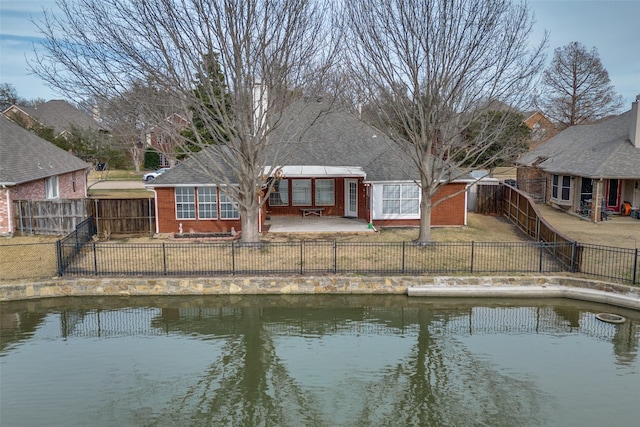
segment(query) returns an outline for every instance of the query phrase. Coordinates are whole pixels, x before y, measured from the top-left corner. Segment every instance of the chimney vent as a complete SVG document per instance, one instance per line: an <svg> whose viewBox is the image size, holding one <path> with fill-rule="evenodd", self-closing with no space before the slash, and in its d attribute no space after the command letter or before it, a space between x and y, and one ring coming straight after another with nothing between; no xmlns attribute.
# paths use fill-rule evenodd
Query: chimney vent
<svg viewBox="0 0 640 427"><path fill-rule="evenodd" d="M630 126L629 131L629 138L631 142L636 148L640 149L640 111L639 107L640 99L640 95L636 95L636 101L632 103L631 114Z"/></svg>

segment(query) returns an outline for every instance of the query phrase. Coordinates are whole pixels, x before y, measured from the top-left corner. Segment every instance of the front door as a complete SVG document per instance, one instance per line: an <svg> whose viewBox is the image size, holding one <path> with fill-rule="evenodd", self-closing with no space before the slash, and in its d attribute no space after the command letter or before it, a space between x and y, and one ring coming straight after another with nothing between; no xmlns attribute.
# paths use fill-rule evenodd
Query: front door
<svg viewBox="0 0 640 427"><path fill-rule="evenodd" d="M358 181L355 179L345 179L345 217L358 217Z"/></svg>
<svg viewBox="0 0 640 427"><path fill-rule="evenodd" d="M616 211L616 212L620 210L620 205L621 189L620 180L616 179L611 179L606 181L606 192L605 196L606 204L606 209Z"/></svg>

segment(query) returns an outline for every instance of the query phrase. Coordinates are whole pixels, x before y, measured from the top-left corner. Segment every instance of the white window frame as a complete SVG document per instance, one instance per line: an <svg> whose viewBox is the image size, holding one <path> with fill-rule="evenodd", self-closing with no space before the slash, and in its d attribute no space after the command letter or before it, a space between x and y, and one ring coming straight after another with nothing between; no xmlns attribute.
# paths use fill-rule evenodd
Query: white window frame
<svg viewBox="0 0 640 427"><path fill-rule="evenodd" d="M572 181L571 176L567 175L560 175L552 174L552 184L551 182L552 189L551 200L559 205L570 205L572 196Z"/></svg>
<svg viewBox="0 0 640 427"><path fill-rule="evenodd" d="M185 220L196 219L195 189L194 187L175 187L175 200L176 218Z"/></svg>
<svg viewBox="0 0 640 427"><path fill-rule="evenodd" d="M197 191L198 193L198 218L205 220L214 220L218 219L218 206L217 187L198 187Z"/></svg>
<svg viewBox="0 0 640 427"><path fill-rule="evenodd" d="M311 179L291 179L292 206L311 206L312 204L311 192L312 186Z"/></svg>
<svg viewBox="0 0 640 427"><path fill-rule="evenodd" d="M236 220L240 218L238 207L238 203L233 201L225 194L221 192L219 197L220 211L220 220Z"/></svg>
<svg viewBox="0 0 640 427"><path fill-rule="evenodd" d="M315 206L335 206L335 180L322 178L323 179L315 179Z"/></svg>
<svg viewBox="0 0 640 427"><path fill-rule="evenodd" d="M272 191L269 196L269 206L289 206L289 179L280 179L276 180L272 188Z"/></svg>
<svg viewBox="0 0 640 427"><path fill-rule="evenodd" d="M45 178L45 187L46 199L59 199L60 195L59 188L59 180L57 175L53 176Z"/></svg>
<svg viewBox="0 0 640 427"><path fill-rule="evenodd" d="M420 192L417 184L396 183L392 184L382 184L382 212L383 216L412 216L419 215L420 203ZM396 191L392 194L385 190L390 189L395 186Z"/></svg>

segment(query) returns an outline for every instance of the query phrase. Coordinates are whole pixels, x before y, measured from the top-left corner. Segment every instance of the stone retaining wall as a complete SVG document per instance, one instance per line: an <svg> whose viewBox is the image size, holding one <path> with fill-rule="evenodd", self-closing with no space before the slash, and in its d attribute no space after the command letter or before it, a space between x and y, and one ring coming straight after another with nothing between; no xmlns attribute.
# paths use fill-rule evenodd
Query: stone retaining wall
<svg viewBox="0 0 640 427"><path fill-rule="evenodd" d="M68 296L145 296L168 295L233 295L248 294L252 295L301 294L407 294L409 288L432 289L431 296L436 296L499 297L503 296L518 297L518 291L522 288L521 296L530 296L524 288L534 291L537 297L554 297L563 296L571 298L578 294L575 290L585 290L583 299L616 304L618 300L631 302L625 307L640 309L640 288L571 277L508 276L498 277L417 276L369 277L360 276L276 277L255 277L183 278L93 278L71 279L57 278L42 282L7 284L0 285L0 301L22 300ZM574 289L573 294L558 295L558 287ZM496 289L502 289L508 293L497 293ZM548 295L544 295L545 288L549 290ZM600 295L599 299L590 297Z"/></svg>

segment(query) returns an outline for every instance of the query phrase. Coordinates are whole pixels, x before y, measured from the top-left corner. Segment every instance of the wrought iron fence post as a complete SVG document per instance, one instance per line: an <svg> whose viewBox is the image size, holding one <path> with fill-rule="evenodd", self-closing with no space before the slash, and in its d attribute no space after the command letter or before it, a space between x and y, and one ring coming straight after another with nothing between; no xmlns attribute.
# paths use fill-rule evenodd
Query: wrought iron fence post
<svg viewBox="0 0 640 427"><path fill-rule="evenodd" d="M235 243L233 240L231 243L232 267L232 274L235 274Z"/></svg>
<svg viewBox="0 0 640 427"><path fill-rule="evenodd" d="M474 269L474 263L475 247L475 243L473 240L471 243L471 250L470 269L470 273L473 273Z"/></svg>
<svg viewBox="0 0 640 427"><path fill-rule="evenodd" d="M571 263L570 269L572 273L575 273L577 269L577 242L574 241L572 244L572 248Z"/></svg>
<svg viewBox="0 0 640 427"><path fill-rule="evenodd" d="M333 270L334 274L337 273L337 241L334 240L334 246L333 244L334 250L334 266Z"/></svg>
<svg viewBox="0 0 640 427"><path fill-rule="evenodd" d="M406 247L406 243L404 240L402 243L402 263L401 270L403 274L405 273L406 269L405 265L406 259L406 253L405 255Z"/></svg>
<svg viewBox="0 0 640 427"><path fill-rule="evenodd" d="M62 257L62 249L61 240L57 240L56 243L56 252L57 260L58 272L58 276L63 276L64 272Z"/></svg>
<svg viewBox="0 0 640 427"><path fill-rule="evenodd" d="M304 245L304 240L300 240L300 274L302 275L304 271L303 263L304 261L304 253L303 249Z"/></svg>
<svg viewBox="0 0 640 427"><path fill-rule="evenodd" d="M543 270L543 256L544 242L540 242L539 245L539 272L542 272Z"/></svg>
<svg viewBox="0 0 640 427"><path fill-rule="evenodd" d="M92 242L93 247L94 263L94 275L98 275L97 255L97 244L96 242Z"/></svg>
<svg viewBox="0 0 640 427"><path fill-rule="evenodd" d="M635 248L635 254L633 272L633 279L632 281L633 285L636 285L637 283L638 267L638 259L639 253L638 248Z"/></svg>
<svg viewBox="0 0 640 427"><path fill-rule="evenodd" d="M167 273L167 269L166 250L166 245L164 241L162 244L163 262L163 273L166 277Z"/></svg>

